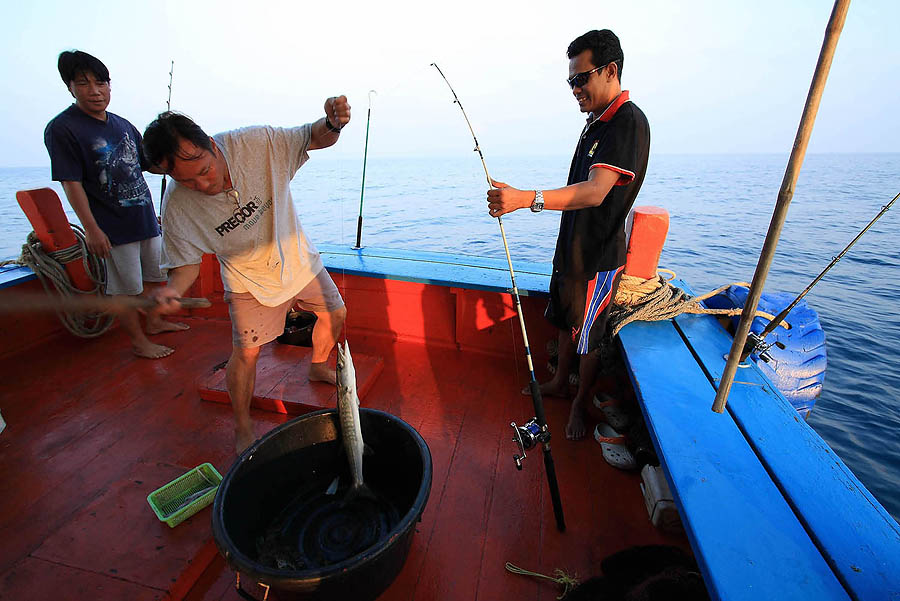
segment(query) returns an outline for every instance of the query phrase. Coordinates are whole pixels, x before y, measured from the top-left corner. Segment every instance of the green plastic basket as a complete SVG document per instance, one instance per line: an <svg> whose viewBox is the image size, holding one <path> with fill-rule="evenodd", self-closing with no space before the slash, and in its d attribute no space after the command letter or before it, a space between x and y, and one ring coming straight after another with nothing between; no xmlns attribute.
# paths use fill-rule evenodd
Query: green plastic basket
<svg viewBox="0 0 900 601"><path fill-rule="evenodd" d="M173 528L208 505L213 501L222 477L211 463L203 463L169 483L159 488L148 495L147 500L159 520ZM191 496L211 486L215 487L199 497L187 503L186 502Z"/></svg>

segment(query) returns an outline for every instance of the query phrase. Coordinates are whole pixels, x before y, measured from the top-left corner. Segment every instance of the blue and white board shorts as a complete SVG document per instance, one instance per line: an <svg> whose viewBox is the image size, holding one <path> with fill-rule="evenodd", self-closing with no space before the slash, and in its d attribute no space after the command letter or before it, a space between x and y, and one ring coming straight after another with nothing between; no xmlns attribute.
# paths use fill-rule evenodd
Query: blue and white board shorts
<svg viewBox="0 0 900 601"><path fill-rule="evenodd" d="M106 295L139 295L144 291L143 282L163 282L167 279L160 266L161 236L119 245L111 246L110 255L106 260L107 281L105 291Z"/></svg>
<svg viewBox="0 0 900 601"><path fill-rule="evenodd" d="M598 348L606 332L606 325L624 266L614 270L597 272L591 280L580 278L554 274L550 284L550 301L544 314L557 328L570 331L578 355L585 355Z"/></svg>

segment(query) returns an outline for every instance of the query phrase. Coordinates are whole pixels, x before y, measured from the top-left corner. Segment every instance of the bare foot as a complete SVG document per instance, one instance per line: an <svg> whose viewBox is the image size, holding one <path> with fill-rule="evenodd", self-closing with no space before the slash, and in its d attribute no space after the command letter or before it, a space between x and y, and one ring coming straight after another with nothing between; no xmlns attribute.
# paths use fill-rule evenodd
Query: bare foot
<svg viewBox="0 0 900 601"><path fill-rule="evenodd" d="M133 345L133 350L134 354L142 358L157 359L165 357L173 353L174 349L169 347L152 343L148 341L147 344Z"/></svg>
<svg viewBox="0 0 900 601"><path fill-rule="evenodd" d="M187 324L178 322L171 322L160 319L155 320L148 320L146 331L147 335L152 335L164 332L179 331L187 330L191 327Z"/></svg>
<svg viewBox="0 0 900 601"><path fill-rule="evenodd" d="M235 428L235 451L236 455L239 455L251 445L257 439L253 433L252 426L244 429Z"/></svg>
<svg viewBox="0 0 900 601"><path fill-rule="evenodd" d="M570 413L569 421L565 430L566 438L570 440L581 440L586 434L585 417L581 402L573 401Z"/></svg>
<svg viewBox="0 0 900 601"><path fill-rule="evenodd" d="M310 364L309 375L309 381L318 381L334 385L336 382L336 374L335 370L329 368L326 362L318 363L314 362Z"/></svg>

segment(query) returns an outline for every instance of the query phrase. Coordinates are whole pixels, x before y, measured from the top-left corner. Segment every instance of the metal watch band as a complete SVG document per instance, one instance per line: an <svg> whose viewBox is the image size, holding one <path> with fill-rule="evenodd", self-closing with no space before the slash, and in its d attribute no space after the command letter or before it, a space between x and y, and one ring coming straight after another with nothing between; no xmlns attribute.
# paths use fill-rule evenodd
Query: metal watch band
<svg viewBox="0 0 900 601"><path fill-rule="evenodd" d="M542 211L544 207L544 203L543 194L541 190L535 190L535 197L530 208L531 211L536 213Z"/></svg>

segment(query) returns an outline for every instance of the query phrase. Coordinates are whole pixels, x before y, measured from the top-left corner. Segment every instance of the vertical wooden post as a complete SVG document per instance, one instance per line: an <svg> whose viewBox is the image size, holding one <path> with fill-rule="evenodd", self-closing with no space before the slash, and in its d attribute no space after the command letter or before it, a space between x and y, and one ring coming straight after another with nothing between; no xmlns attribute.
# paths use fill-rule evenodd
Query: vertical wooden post
<svg viewBox="0 0 900 601"><path fill-rule="evenodd" d="M722 413L735 375L775 252L803 161L837 43L848 12L850 0L836 0L829 22L798 130L767 235L733 342L712 409L718 413Z"/></svg>

